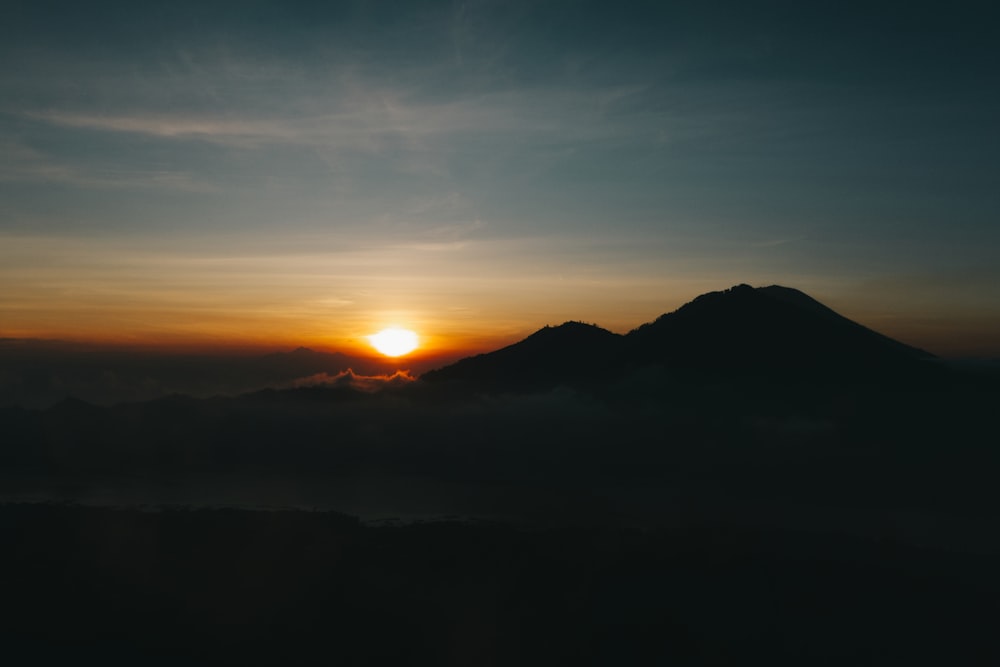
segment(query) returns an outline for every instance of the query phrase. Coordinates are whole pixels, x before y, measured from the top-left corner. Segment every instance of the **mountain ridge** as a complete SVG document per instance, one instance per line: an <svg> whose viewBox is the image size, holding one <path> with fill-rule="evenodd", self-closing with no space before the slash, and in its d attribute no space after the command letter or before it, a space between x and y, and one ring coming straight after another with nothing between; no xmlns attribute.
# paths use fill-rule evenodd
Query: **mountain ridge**
<svg viewBox="0 0 1000 667"><path fill-rule="evenodd" d="M823 377L868 376L916 370L922 361L934 359L934 355L890 338L845 317L798 289L775 285L755 288L743 283L725 290L708 292L620 336L595 325L572 321L556 326L545 326L518 342L495 351L470 357L420 376L428 382L460 382L501 389L517 389L519 381L526 387L603 382L644 367L659 366L671 371L773 377L808 376Z"/></svg>

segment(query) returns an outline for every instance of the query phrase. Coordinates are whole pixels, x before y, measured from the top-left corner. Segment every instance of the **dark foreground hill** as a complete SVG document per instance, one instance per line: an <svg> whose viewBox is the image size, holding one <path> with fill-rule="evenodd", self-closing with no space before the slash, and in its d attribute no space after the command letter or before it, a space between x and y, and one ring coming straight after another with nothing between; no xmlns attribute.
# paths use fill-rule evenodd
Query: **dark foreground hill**
<svg viewBox="0 0 1000 667"><path fill-rule="evenodd" d="M1000 581L989 557L915 547L894 540L891 531L875 541L784 529L751 529L701 514L656 530L563 528L531 531L493 523L443 522L375 527L331 513L217 510L144 511L45 505L0 505L1 639L7 664L99 663L105 665L231 664L248 665L610 665L995 664L1000 655L994 636Z"/></svg>
<svg viewBox="0 0 1000 667"><path fill-rule="evenodd" d="M916 547L896 540L890 528L878 539L860 539L786 527L749 528L709 514L690 513L655 530L574 528L526 530L500 524L451 521L375 527L323 512L207 510L138 511L62 505L0 505L0 640L5 664L200 665L538 665L720 665L995 664L1000 655L995 637L1000 581L990 556Z"/></svg>
<svg viewBox="0 0 1000 667"><path fill-rule="evenodd" d="M559 384L590 385L611 382L643 368L656 367L671 371L729 377L748 376L765 379L809 378L817 381L851 379L858 381L927 375L933 355L888 338L840 315L798 290L777 286L758 288L740 285L727 290L704 294L682 307L620 337L596 326L571 323L542 329L519 343L424 374L426 382L459 382L480 387L514 390Z"/></svg>

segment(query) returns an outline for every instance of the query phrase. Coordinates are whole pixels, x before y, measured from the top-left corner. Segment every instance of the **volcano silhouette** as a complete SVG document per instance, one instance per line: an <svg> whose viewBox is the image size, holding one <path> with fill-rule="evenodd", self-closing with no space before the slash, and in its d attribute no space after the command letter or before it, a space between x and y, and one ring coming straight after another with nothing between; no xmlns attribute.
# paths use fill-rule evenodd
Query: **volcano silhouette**
<svg viewBox="0 0 1000 667"><path fill-rule="evenodd" d="M426 373L420 377L431 382L458 381L501 388L516 388L535 389L560 383L579 384L613 373L621 356L624 337L594 325L577 322L568 322L554 327L546 326L519 342L496 351L462 359L452 365Z"/></svg>
<svg viewBox="0 0 1000 667"><path fill-rule="evenodd" d="M778 286L756 288L742 284L723 291L710 292L622 336L596 326L573 322L541 329L524 340L494 352L478 355L423 375L428 382L456 381L510 389L569 384L604 382L629 371L652 366L687 374L756 376L859 379L921 372L933 355L890 338L842 316L799 290Z"/></svg>
<svg viewBox="0 0 1000 667"><path fill-rule="evenodd" d="M764 370L839 372L909 367L914 361L933 357L927 353L884 336L842 316L798 290L779 286L753 288L744 284L724 291L705 294L678 309L630 332L627 338L632 361L656 362L666 367L723 371Z"/></svg>

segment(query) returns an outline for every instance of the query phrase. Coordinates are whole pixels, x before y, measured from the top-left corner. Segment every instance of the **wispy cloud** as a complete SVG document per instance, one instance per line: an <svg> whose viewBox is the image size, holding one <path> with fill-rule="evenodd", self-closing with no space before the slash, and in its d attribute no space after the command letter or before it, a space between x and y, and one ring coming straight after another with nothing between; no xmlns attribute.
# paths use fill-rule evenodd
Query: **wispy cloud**
<svg viewBox="0 0 1000 667"><path fill-rule="evenodd" d="M36 119L62 126L116 132L141 134L169 138L197 138L222 141L244 138L248 140L267 141L286 141L301 137L302 133L288 123L186 116L165 116L154 114L120 115L92 115L68 112L39 112L27 115Z"/></svg>
<svg viewBox="0 0 1000 667"><path fill-rule="evenodd" d="M581 159L580 150L641 142L644 133L653 136L658 128L614 106L637 91L609 87L598 90L564 89L508 89L429 96L414 86L391 86L355 79L321 95L305 86L290 92L284 108L248 95L243 105L234 105L233 100L164 105L152 93L99 110L64 103L43 109L22 109L6 114L40 137L58 130L68 138L60 143L32 142L36 148L7 151L0 179L71 184L83 188L155 188L205 192L267 185L298 191L321 188L324 196L358 203L396 218L450 224L482 215L464 185L472 179L500 184L507 179L541 178L556 165ZM411 189L398 188L390 179L404 179ZM79 151L76 146L95 146L98 150Z"/></svg>
<svg viewBox="0 0 1000 667"><path fill-rule="evenodd" d="M271 115L227 109L208 111L191 110L167 113L153 109L126 113L96 113L72 110L41 110L21 112L28 118L64 127L146 135L153 137L196 140L241 146L283 143L310 145L319 142L357 148L379 148L383 139L390 136L416 141L427 138L463 135L545 134L557 138L577 140L588 137L614 136L627 126L624 118L618 123L608 116L609 104L634 92L615 87L598 90L511 90L433 100L421 99L414 91L379 88L367 89L355 86L345 94L335 94L324 100L289 101L289 107L306 108L308 112L285 110Z"/></svg>
<svg viewBox="0 0 1000 667"><path fill-rule="evenodd" d="M0 182L30 182L67 185L84 188L109 189L165 189L190 192L208 192L217 191L216 187L190 172L164 169L146 169L133 165L116 167L98 164L74 164L49 155L13 140L0 141L0 150L5 158L0 164Z"/></svg>

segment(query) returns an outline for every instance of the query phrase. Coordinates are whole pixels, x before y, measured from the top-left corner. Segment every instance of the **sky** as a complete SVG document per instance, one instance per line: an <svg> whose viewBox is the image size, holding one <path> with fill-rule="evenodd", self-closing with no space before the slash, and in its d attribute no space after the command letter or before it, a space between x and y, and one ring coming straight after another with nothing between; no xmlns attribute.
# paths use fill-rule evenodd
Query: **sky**
<svg viewBox="0 0 1000 667"><path fill-rule="evenodd" d="M855 2L321 2L249 0L227 3L56 2L7 0L0 25L0 338L48 338L134 345L308 347L352 352L365 347L365 337L390 324L416 330L426 349L482 351L512 342L547 324L580 319L623 333L708 291L740 284L794 286L869 327L941 355L1000 356L1000 13L987 3Z"/></svg>

